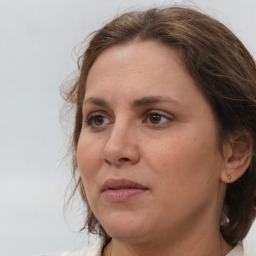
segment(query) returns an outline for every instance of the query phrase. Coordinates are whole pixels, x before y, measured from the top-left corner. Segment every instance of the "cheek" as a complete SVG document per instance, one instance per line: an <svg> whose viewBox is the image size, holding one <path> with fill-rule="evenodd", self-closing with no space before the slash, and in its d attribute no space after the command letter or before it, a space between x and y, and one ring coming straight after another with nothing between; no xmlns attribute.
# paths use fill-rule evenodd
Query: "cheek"
<svg viewBox="0 0 256 256"><path fill-rule="evenodd" d="M80 173L84 187L88 202L93 211L95 210L95 200L98 196L98 190L97 190L99 179L98 180L99 175L99 171L101 167L101 155L100 146L94 141L89 137L82 134L81 135L78 142L77 151L77 157L78 169Z"/></svg>
<svg viewBox="0 0 256 256"><path fill-rule="evenodd" d="M78 168L82 178L85 186L91 182L95 179L96 179L97 174L97 170L101 169L100 168L100 162L101 164L100 158L101 152L100 154L100 149L99 145L83 135L81 135L78 142L77 151L77 158Z"/></svg>
<svg viewBox="0 0 256 256"><path fill-rule="evenodd" d="M208 206L211 201L217 197L217 192L219 179L217 170L221 168L221 160L215 152L214 143L201 138L200 136L191 138L179 136L174 140L170 140L168 144L165 140L165 145L160 152L154 154L154 161L150 160L151 167L154 171L153 177L155 190L158 200L157 204L164 205L167 212L177 212L177 215L172 217L178 219L183 216L185 210L188 214L196 211L202 209L202 207ZM153 155L151 155L152 160Z"/></svg>
<svg viewBox="0 0 256 256"><path fill-rule="evenodd" d="M222 159L216 148L216 141L215 136L209 136L209 133L199 133L195 131L191 131L190 133L175 135L177 136L164 141L160 144L153 147L150 153L149 161L154 170L158 171L160 176L162 176L161 183L168 182L171 186L175 185L184 187L194 189L202 183L206 184L214 178L216 183L219 179L218 174L222 166ZM156 153L154 148L162 149Z"/></svg>
<svg viewBox="0 0 256 256"><path fill-rule="evenodd" d="M151 146L147 146L147 148L150 148L147 161L152 165L154 169L159 169L162 175L167 176L171 173L179 173L183 169L182 167L187 161L190 156L191 150L191 144L184 135L175 134L175 136L167 136L161 140L157 141L157 143ZM158 149L156 152L156 148Z"/></svg>

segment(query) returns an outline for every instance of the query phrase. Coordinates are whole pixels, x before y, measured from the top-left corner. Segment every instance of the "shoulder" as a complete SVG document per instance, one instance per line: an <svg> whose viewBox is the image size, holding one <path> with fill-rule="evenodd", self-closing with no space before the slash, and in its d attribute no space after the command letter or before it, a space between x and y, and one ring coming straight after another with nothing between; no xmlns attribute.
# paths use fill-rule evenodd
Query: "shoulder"
<svg viewBox="0 0 256 256"><path fill-rule="evenodd" d="M242 243L238 243L226 256L244 256L243 244Z"/></svg>
<svg viewBox="0 0 256 256"><path fill-rule="evenodd" d="M103 242L102 240L98 240L91 244L90 244L86 247L73 250L69 251L67 251L59 253L46 254L38 255L39 256L101 256L102 254Z"/></svg>

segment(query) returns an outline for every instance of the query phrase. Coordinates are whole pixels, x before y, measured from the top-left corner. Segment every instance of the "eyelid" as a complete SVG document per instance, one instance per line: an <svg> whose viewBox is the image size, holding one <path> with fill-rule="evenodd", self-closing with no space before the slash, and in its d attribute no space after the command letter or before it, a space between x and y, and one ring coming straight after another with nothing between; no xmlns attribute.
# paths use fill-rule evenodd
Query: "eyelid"
<svg viewBox="0 0 256 256"><path fill-rule="evenodd" d="M174 120L174 116L164 111L160 110L152 110L154 109L147 111L145 114L145 120L144 118L143 123L145 123L150 126L155 128L159 128L163 127L167 125ZM158 123L154 123L149 120L150 116L154 114L158 115L160 116L162 120ZM163 120L164 119L166 120Z"/></svg>
<svg viewBox="0 0 256 256"><path fill-rule="evenodd" d="M153 114L158 114L162 116L167 118L168 119L172 120L175 119L173 115L165 111L154 109L152 109L146 112L146 115Z"/></svg>
<svg viewBox="0 0 256 256"><path fill-rule="evenodd" d="M104 128L109 125L112 121L110 116L104 111L94 111L96 112L87 113L89 114L84 114L84 119L83 123L87 124L85 125L91 128L92 129L98 130ZM98 116L101 116L107 119L108 120L109 120L108 124L104 124L97 126L98 125L94 125L90 123L93 119L94 118Z"/></svg>
<svg viewBox="0 0 256 256"><path fill-rule="evenodd" d="M101 115L106 117L109 118L109 115L105 112L107 111L100 110L98 111L91 111L89 112L88 110L88 113L85 113L83 114L84 118L85 121L89 119L89 118L94 116Z"/></svg>

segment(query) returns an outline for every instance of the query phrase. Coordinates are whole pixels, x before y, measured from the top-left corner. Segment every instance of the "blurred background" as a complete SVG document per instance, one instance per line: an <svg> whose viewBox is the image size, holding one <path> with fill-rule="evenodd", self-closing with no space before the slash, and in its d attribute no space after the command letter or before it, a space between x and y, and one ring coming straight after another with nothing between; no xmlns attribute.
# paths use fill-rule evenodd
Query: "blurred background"
<svg viewBox="0 0 256 256"><path fill-rule="evenodd" d="M170 6L174 4L196 7L218 19L231 29L242 41L252 54L256 58L256 35L255 31L256 23L256 0L198 0L192 1L110 0L0 0L0 208L0 256L30 256L42 253L67 250L73 248L85 246L90 238L84 233L79 232L81 221L81 211L77 211L79 204L74 202L73 208L68 208L64 217L63 210L65 194L71 175L71 168L67 161L63 160L68 146L67 136L68 130L63 130L60 120L59 113L63 103L60 94L60 86L68 75L76 69L77 51L79 45L87 35L117 15L125 11L149 7ZM256 227L255 223L244 243L247 256L256 256Z"/></svg>

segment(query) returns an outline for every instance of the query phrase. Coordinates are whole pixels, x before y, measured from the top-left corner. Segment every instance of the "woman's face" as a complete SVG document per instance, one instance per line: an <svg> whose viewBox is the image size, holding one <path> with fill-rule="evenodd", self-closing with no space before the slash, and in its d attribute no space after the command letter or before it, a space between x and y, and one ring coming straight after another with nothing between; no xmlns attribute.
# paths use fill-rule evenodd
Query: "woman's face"
<svg viewBox="0 0 256 256"><path fill-rule="evenodd" d="M127 44L113 47L104 51L97 59L89 73L86 85L86 92L83 107L83 124L78 144L77 153L78 164L89 203L94 214L110 236L117 239L147 239L175 234L178 230L183 233L201 225L205 230L209 224L218 228L219 216L226 186L220 181L220 174L224 167L224 161L219 153L216 138L216 128L214 118L210 107L198 89L186 70L180 59L177 51L159 43L150 41Z"/></svg>

